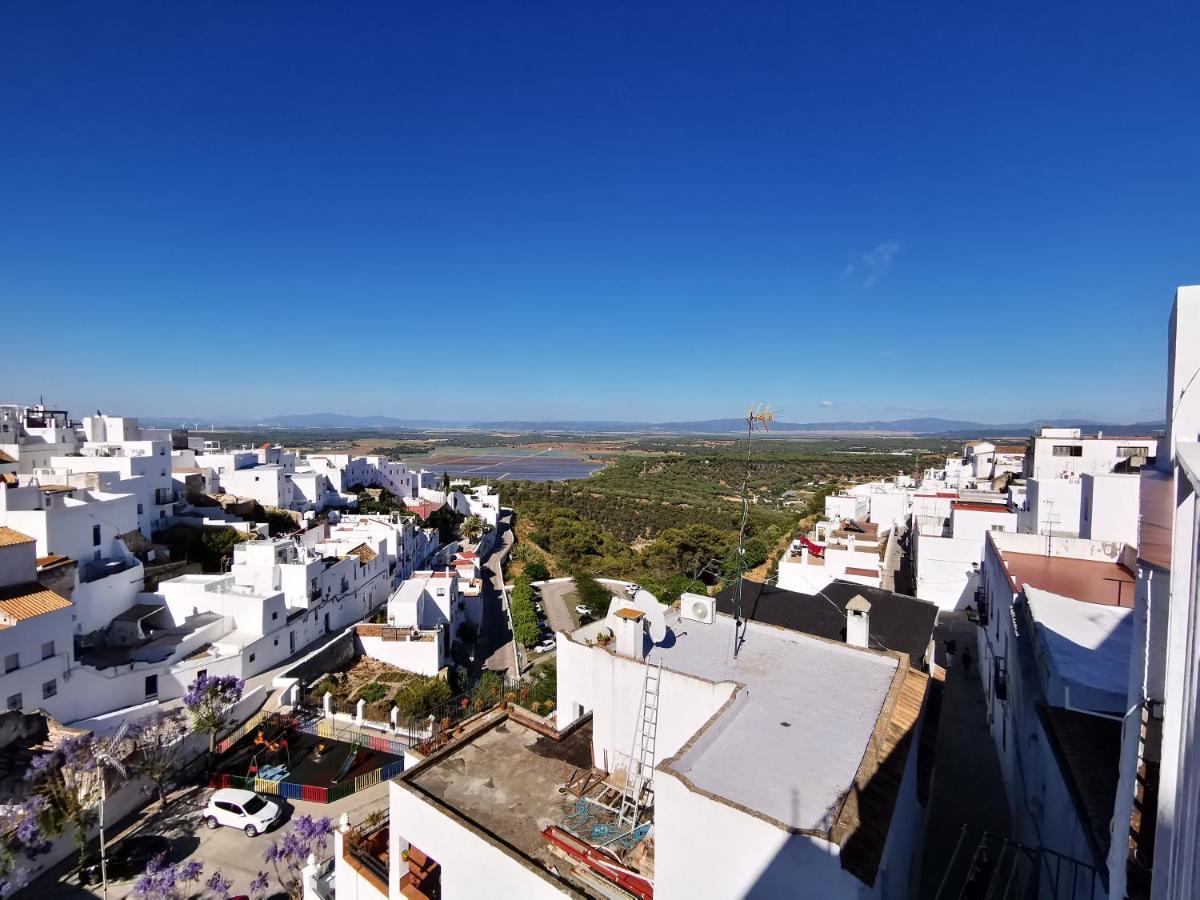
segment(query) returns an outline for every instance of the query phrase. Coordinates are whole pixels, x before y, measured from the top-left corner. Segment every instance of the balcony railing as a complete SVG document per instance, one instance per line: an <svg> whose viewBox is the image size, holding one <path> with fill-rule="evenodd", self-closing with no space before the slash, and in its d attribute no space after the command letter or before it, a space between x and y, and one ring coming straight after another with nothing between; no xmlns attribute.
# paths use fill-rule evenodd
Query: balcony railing
<svg viewBox="0 0 1200 900"><path fill-rule="evenodd" d="M155 491L155 503L158 505L168 505L174 502L174 493L172 488L157 488Z"/></svg>
<svg viewBox="0 0 1200 900"><path fill-rule="evenodd" d="M389 823L386 817L381 823L368 830L357 828L346 837L343 856L382 883L386 892L389 880L390 856Z"/></svg>

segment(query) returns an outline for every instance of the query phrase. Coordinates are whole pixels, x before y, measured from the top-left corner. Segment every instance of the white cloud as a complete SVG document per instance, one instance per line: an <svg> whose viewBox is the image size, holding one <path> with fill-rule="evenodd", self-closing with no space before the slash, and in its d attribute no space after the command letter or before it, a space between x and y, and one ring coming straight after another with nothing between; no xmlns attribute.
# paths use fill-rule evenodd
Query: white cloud
<svg viewBox="0 0 1200 900"><path fill-rule="evenodd" d="M870 288L880 280L891 266L901 249L901 245L898 241L890 240L881 243L867 253L861 254L855 262L847 264L844 271L847 277L853 277L861 279L861 286L864 290Z"/></svg>
<svg viewBox="0 0 1200 900"><path fill-rule="evenodd" d="M826 408L834 406L834 401L830 400L824 400L820 402L820 406Z"/></svg>

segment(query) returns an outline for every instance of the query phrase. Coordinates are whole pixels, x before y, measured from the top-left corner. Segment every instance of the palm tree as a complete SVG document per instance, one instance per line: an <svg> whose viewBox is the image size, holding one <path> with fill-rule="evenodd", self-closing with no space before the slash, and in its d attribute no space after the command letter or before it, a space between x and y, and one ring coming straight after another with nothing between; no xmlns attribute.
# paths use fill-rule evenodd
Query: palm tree
<svg viewBox="0 0 1200 900"><path fill-rule="evenodd" d="M461 526L461 533L464 539L470 542L477 541L483 534L485 530L485 522L480 516L472 515L464 519Z"/></svg>

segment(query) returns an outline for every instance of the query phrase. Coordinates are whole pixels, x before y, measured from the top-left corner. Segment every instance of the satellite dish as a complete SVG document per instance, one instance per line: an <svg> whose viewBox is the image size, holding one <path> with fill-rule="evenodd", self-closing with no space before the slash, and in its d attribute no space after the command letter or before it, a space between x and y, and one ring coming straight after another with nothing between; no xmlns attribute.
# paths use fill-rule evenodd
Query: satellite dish
<svg viewBox="0 0 1200 900"><path fill-rule="evenodd" d="M648 630L652 642L658 644L666 638L667 630L663 606L651 592L639 587L633 593L631 601L627 604L645 613Z"/></svg>
<svg viewBox="0 0 1200 900"><path fill-rule="evenodd" d="M633 583L625 582L607 582L601 579L601 584L611 589L610 585L614 583L621 585L625 593L624 597L613 594L610 601L608 616L611 617L617 610L627 608L637 609L645 614L645 619L652 642L656 644L666 639L667 631L664 608L655 595Z"/></svg>

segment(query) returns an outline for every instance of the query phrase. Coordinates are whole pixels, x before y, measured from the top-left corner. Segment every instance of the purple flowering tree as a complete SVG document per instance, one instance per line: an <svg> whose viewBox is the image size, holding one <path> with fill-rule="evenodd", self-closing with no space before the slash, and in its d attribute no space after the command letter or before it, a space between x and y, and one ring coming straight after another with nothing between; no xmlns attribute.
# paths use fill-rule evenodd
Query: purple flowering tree
<svg viewBox="0 0 1200 900"><path fill-rule="evenodd" d="M203 869L203 863L196 861L180 864L168 864L161 855L149 863L145 871L136 882L130 896L142 900L182 900L193 893L191 885L200 881ZM221 900L228 897L228 887ZM209 883L214 880L210 876Z"/></svg>
<svg viewBox="0 0 1200 900"><path fill-rule="evenodd" d="M215 751L216 737L232 723L231 707L241 699L244 689L244 681L236 676L214 676L202 675L190 684L183 700L190 717L193 731L209 735L209 752Z"/></svg>
<svg viewBox="0 0 1200 900"><path fill-rule="evenodd" d="M331 821L328 817L316 820L306 815L298 818L293 829L268 847L264 854L265 860L274 866L277 881L292 899L303 897L303 881L302 870L306 866L309 855L325 851L333 830ZM265 893L265 873L260 873L261 885L256 880L251 887L252 893ZM254 890L256 884L263 889L258 892Z"/></svg>
<svg viewBox="0 0 1200 900"><path fill-rule="evenodd" d="M55 837L69 830L82 856L86 845L88 830L94 820L102 789L101 780L107 774L98 759L96 742L91 733L62 740L53 750L34 757L25 776L27 785L26 822L37 829L44 840Z"/></svg>
<svg viewBox="0 0 1200 900"><path fill-rule="evenodd" d="M183 745L183 739L191 730L183 710L159 711L130 725L126 733L133 746L134 753L127 761L128 769L153 781L162 808L166 807L165 783L178 769L181 762L180 755Z"/></svg>

